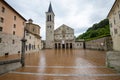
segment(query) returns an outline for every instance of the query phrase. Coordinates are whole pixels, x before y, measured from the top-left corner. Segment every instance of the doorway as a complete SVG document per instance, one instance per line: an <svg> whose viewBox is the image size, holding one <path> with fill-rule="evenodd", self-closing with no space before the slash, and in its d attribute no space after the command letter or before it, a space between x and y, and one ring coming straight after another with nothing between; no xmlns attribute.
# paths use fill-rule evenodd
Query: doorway
<svg viewBox="0 0 120 80"><path fill-rule="evenodd" d="M72 49L72 43L70 43L70 49Z"/></svg>
<svg viewBox="0 0 120 80"><path fill-rule="evenodd" d="M58 47L60 50L61 46L61 45L62 44L58 43Z"/></svg>
<svg viewBox="0 0 120 80"><path fill-rule="evenodd" d="M65 48L65 44L62 44L62 48L64 49Z"/></svg>
<svg viewBox="0 0 120 80"><path fill-rule="evenodd" d="M68 43L66 43L66 48L68 48Z"/></svg>
<svg viewBox="0 0 120 80"><path fill-rule="evenodd" d="M55 49L57 49L57 43L55 43Z"/></svg>

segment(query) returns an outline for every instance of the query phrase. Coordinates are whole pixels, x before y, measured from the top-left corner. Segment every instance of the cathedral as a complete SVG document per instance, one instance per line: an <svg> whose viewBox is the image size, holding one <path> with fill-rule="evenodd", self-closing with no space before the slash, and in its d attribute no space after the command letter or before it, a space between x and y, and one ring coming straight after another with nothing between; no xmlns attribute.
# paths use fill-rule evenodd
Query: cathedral
<svg viewBox="0 0 120 80"><path fill-rule="evenodd" d="M75 41L74 33L74 29L64 24L59 27L55 30L54 31L54 26L55 20L54 22L55 15L53 11L51 3L49 5L48 11L46 13L46 36L45 47L50 49L51 47L51 49L58 48L83 48L83 40L81 41Z"/></svg>

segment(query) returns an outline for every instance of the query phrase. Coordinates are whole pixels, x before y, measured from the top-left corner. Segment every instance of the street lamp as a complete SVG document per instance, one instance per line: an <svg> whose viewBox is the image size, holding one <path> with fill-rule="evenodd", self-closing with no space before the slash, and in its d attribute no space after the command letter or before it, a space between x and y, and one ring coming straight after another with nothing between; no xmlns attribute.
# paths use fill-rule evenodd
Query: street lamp
<svg viewBox="0 0 120 80"><path fill-rule="evenodd" d="M22 49L21 58L21 62L23 68L25 65L25 48L27 39L26 41L25 36L25 26L24 28L24 33L23 37L21 41L22 41Z"/></svg>

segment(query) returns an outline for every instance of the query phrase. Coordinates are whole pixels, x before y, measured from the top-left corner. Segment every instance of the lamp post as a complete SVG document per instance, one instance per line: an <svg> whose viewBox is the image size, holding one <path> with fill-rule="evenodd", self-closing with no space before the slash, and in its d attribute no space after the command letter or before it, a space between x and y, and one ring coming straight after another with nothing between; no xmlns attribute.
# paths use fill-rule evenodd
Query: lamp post
<svg viewBox="0 0 120 80"><path fill-rule="evenodd" d="M21 58L21 62L23 68L25 65L25 47L27 39L26 41L25 36L25 27L24 29L24 33L23 37L21 41L22 41L22 49Z"/></svg>

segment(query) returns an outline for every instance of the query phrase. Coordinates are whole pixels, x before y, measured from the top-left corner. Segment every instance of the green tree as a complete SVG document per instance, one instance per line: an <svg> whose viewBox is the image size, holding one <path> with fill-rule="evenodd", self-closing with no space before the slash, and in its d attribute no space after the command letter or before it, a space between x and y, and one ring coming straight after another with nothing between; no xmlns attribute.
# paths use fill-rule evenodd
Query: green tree
<svg viewBox="0 0 120 80"><path fill-rule="evenodd" d="M100 23L93 24L93 26L89 28L88 28L86 32L80 35L76 38L76 40L81 39L86 39L84 40L93 39L99 37L103 37L109 35L110 35L109 22L109 20L107 19L105 19L99 22Z"/></svg>

